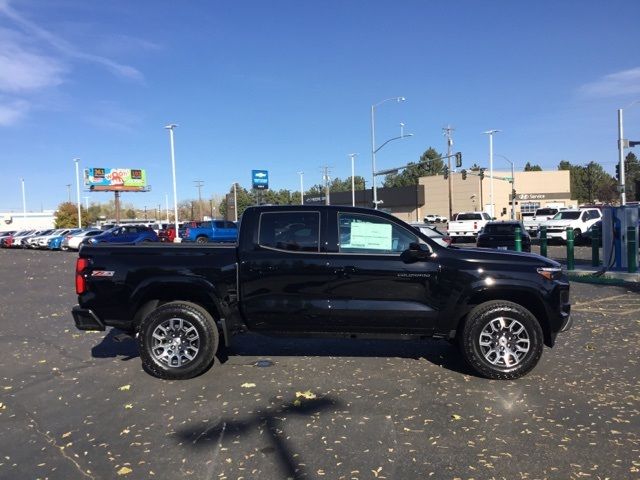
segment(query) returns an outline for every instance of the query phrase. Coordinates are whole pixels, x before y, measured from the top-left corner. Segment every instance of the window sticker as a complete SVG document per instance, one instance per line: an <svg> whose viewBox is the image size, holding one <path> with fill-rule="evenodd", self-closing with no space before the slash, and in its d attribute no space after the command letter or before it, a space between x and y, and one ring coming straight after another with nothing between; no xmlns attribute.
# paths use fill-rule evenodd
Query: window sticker
<svg viewBox="0 0 640 480"><path fill-rule="evenodd" d="M341 245L344 248L356 248L378 250L392 250L392 224L384 224L364 222L352 222L349 243Z"/></svg>

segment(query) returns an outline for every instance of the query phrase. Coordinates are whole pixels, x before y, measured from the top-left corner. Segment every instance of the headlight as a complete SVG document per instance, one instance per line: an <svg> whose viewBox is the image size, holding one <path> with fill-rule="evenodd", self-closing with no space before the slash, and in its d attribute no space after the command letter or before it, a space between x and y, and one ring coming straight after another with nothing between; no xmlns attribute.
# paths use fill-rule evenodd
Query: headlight
<svg viewBox="0 0 640 480"><path fill-rule="evenodd" d="M536 269L538 273L539 274L548 280L553 280L559 276L562 272L562 268L560 267L540 267Z"/></svg>

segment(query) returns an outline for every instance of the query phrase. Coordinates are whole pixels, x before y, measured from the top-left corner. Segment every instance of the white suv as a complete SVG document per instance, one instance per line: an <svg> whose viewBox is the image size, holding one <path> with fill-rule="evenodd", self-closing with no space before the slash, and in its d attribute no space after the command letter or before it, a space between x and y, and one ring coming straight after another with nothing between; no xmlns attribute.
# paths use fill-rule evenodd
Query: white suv
<svg viewBox="0 0 640 480"><path fill-rule="evenodd" d="M556 239L567 240L566 229L570 226L574 232L574 239L578 240L586 230L602 218L601 210L594 208L587 208L585 209L569 209L559 211L552 219L542 222L540 226L545 226L547 230L547 238L552 239Z"/></svg>

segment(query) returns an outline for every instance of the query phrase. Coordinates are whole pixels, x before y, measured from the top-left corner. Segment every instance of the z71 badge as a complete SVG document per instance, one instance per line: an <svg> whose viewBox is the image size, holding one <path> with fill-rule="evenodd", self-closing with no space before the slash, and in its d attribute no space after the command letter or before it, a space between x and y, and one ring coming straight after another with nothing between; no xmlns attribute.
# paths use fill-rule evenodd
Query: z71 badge
<svg viewBox="0 0 640 480"><path fill-rule="evenodd" d="M113 276L115 272L114 271L110 271L96 270L95 272L94 270L91 274L92 277L111 277Z"/></svg>

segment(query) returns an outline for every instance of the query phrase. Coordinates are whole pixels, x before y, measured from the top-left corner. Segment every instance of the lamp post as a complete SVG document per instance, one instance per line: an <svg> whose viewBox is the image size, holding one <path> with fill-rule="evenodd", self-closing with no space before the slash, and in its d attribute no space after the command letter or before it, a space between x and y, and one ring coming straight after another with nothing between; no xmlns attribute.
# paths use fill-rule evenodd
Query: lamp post
<svg viewBox="0 0 640 480"><path fill-rule="evenodd" d="M301 201L300 199L301 205L304 205L304 186L303 182L304 172L302 171L300 171L296 173L298 173L300 177L300 187Z"/></svg>
<svg viewBox="0 0 640 480"><path fill-rule="evenodd" d="M482 133L489 135L489 158L490 180L490 214L493 219L494 215L494 199L493 176L493 135L501 131L502 130L493 129Z"/></svg>
<svg viewBox="0 0 640 480"><path fill-rule="evenodd" d="M355 153L354 153L347 155L350 157L351 161L351 173L352 193L352 206L355 206L355 157L359 154Z"/></svg>
<svg viewBox="0 0 640 480"><path fill-rule="evenodd" d="M495 155L500 157L508 161L511 165L511 184L512 188L511 197L511 220L515 220L515 178L514 163L510 159L503 155L495 154Z"/></svg>
<svg viewBox="0 0 640 480"><path fill-rule="evenodd" d="M618 109L618 140L619 162L619 177L618 182L620 194L620 205L622 206L626 205L625 178L624 150L625 148L623 122L623 109ZM640 102L640 99L632 102L626 107L627 109Z"/></svg>
<svg viewBox="0 0 640 480"><path fill-rule="evenodd" d="M176 179L175 158L174 133L174 129L178 126L175 124L169 124L163 127L169 131L170 144L170 148L172 167L173 186L174 208L174 224L175 228L176 236L174 240L175 243L180 243L181 240L178 234L179 230L178 224L179 220L178 218L177 195Z"/></svg>
<svg viewBox="0 0 640 480"><path fill-rule="evenodd" d="M234 196L234 219L237 224L238 218L238 213L237 194L237 182L234 182L233 188Z"/></svg>
<svg viewBox="0 0 640 480"><path fill-rule="evenodd" d="M405 101L405 97L398 96L385 99L371 106L371 144L372 166L372 178L373 198L374 208L377 209L378 205L376 181L376 154L388 141L384 143L380 148L376 148L375 131L375 111L377 107L386 102L394 100L399 103ZM404 138L403 130L404 124L401 127L401 135L399 138Z"/></svg>
<svg viewBox="0 0 640 480"><path fill-rule="evenodd" d="M26 202L25 185L24 178L21 178L22 195L23 211L23 218L26 218Z"/></svg>
<svg viewBox="0 0 640 480"><path fill-rule="evenodd" d="M168 198L168 194L165 193L165 200L166 218L166 223L168 224L170 220L169 217L169 207Z"/></svg>
<svg viewBox="0 0 640 480"><path fill-rule="evenodd" d="M78 228L81 228L82 219L81 218L81 210L80 189L79 166L79 158L74 158L75 168L76 173L77 207L78 224Z"/></svg>

